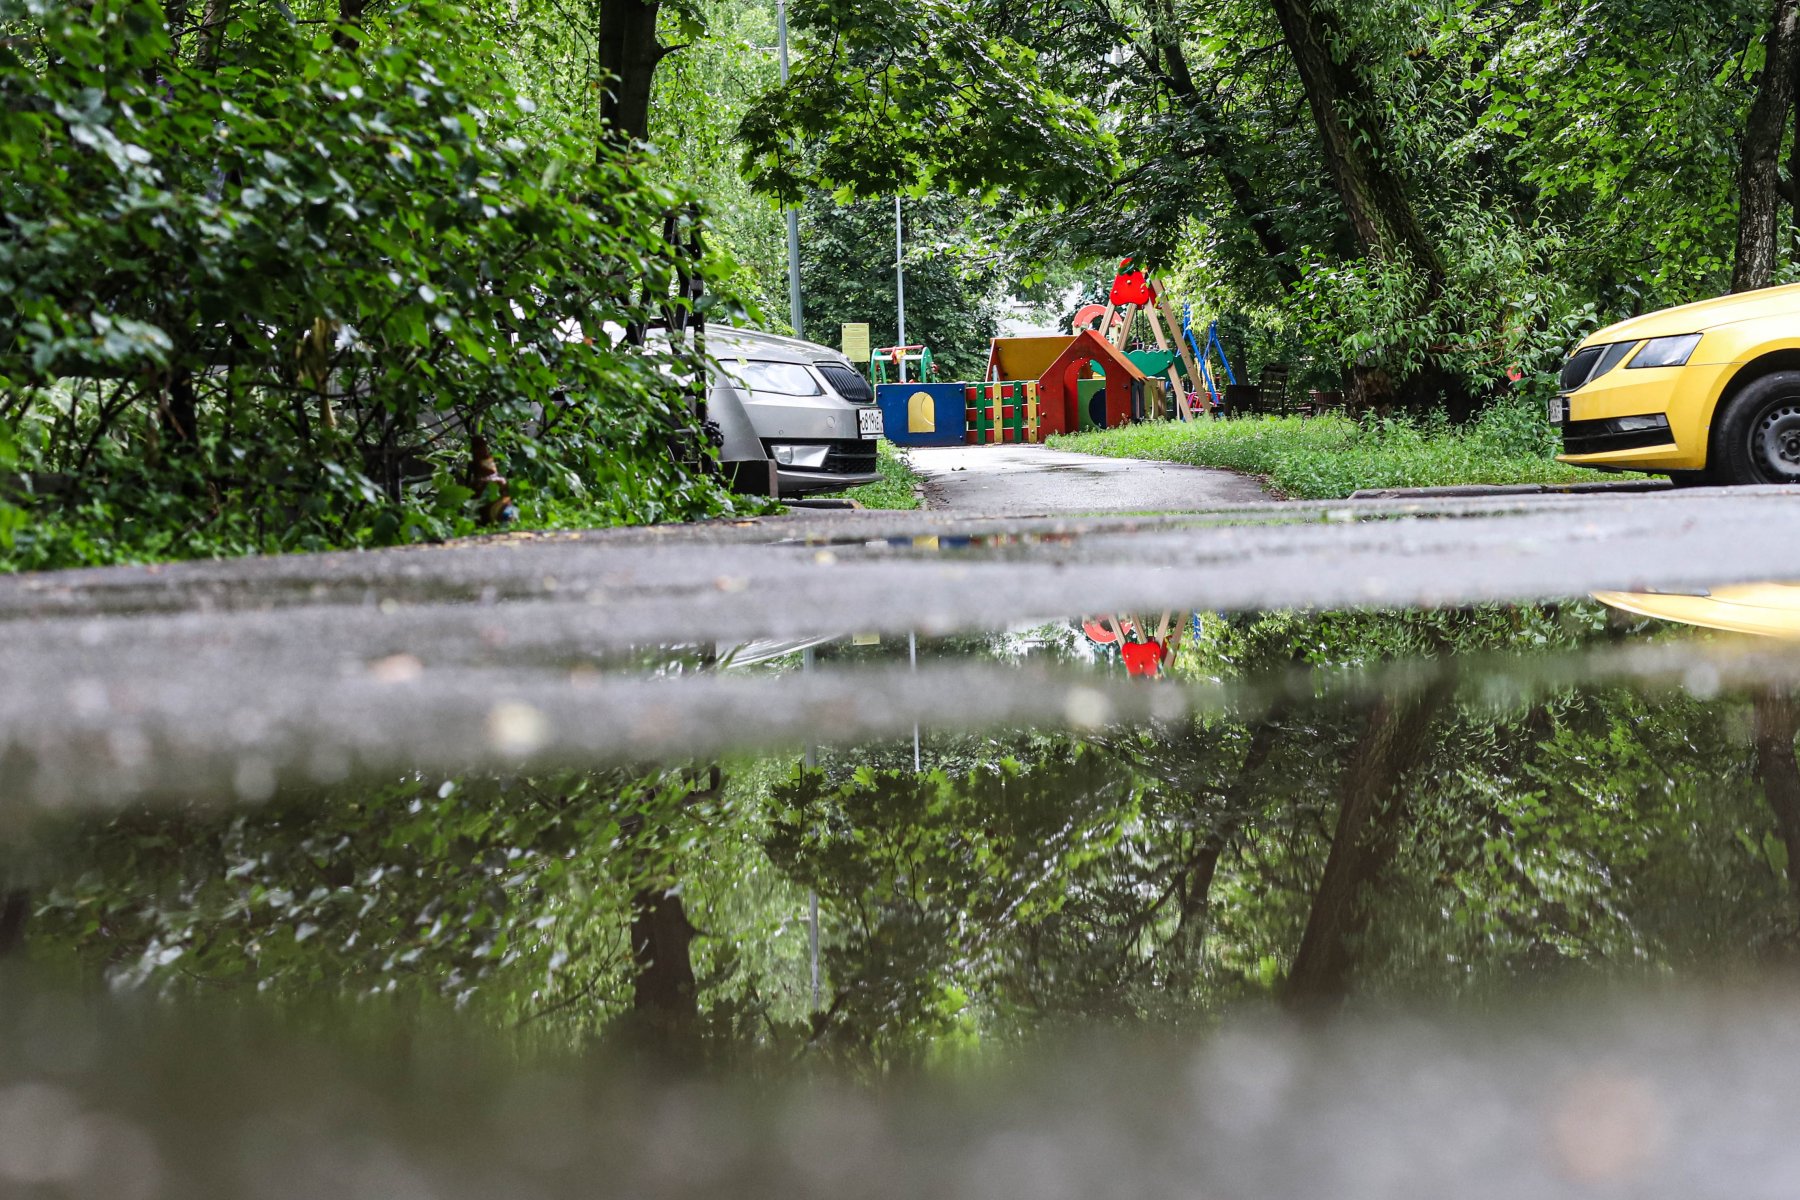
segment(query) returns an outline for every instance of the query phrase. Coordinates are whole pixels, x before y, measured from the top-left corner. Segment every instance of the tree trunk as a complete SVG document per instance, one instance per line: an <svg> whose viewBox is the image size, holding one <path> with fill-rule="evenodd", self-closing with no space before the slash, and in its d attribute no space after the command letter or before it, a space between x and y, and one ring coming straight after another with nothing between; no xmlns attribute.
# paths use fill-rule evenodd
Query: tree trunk
<svg viewBox="0 0 1800 1200"><path fill-rule="evenodd" d="M1782 184L1782 194L1790 206L1790 228L1800 229L1800 104L1790 103L1791 133L1787 178ZM1790 101L1800 96L1800 50L1792 56L1790 64ZM1800 240L1791 247L1791 254L1800 259Z"/></svg>
<svg viewBox="0 0 1800 1200"><path fill-rule="evenodd" d="M23 949L30 910L30 892L26 889L9 889L0 900L0 959L16 956Z"/></svg>
<svg viewBox="0 0 1800 1200"><path fill-rule="evenodd" d="M1797 28L1800 24L1800 0L1774 0L1766 41L1767 57L1740 141L1738 228L1732 290L1739 293L1766 287L1772 284L1779 254L1778 231L1780 208L1779 158L1794 95Z"/></svg>
<svg viewBox="0 0 1800 1200"><path fill-rule="evenodd" d="M696 931L687 918L679 891L648 887L634 896L631 938L635 969L633 1010L662 1035L678 1034L692 1027L698 1017L696 982L691 963L690 946Z"/></svg>
<svg viewBox="0 0 1800 1200"><path fill-rule="evenodd" d="M1426 274L1434 294L1442 289L1446 273L1445 261L1425 230L1406 184L1395 164L1372 96L1351 61L1339 62L1330 47L1346 45L1344 33L1333 16L1315 0L1272 0L1316 125L1335 186L1360 241L1371 256L1409 259Z"/></svg>
<svg viewBox="0 0 1800 1200"><path fill-rule="evenodd" d="M1770 690L1757 694L1754 703L1754 733L1756 772L1788 855L1786 873L1796 901L1800 903L1800 764L1795 757L1795 739L1800 730L1800 713L1792 695Z"/></svg>
<svg viewBox="0 0 1800 1200"><path fill-rule="evenodd" d="M1257 793L1256 784L1260 772L1280 736L1285 707L1279 705L1254 726L1243 762L1221 804L1221 813L1185 865L1178 925L1173 941L1178 958L1195 958L1203 945L1210 902L1210 893L1220 859L1251 813Z"/></svg>
<svg viewBox="0 0 1800 1200"><path fill-rule="evenodd" d="M334 44L340 51L353 52L360 44L361 21L370 0L339 0L337 24L332 35Z"/></svg>
<svg viewBox="0 0 1800 1200"><path fill-rule="evenodd" d="M210 69L217 65L225 33L225 27L229 20L234 0L207 0L203 10L202 25L195 47L194 56L195 65L202 69Z"/></svg>
<svg viewBox="0 0 1800 1200"><path fill-rule="evenodd" d="M198 399L192 373L180 370L170 378L161 407L161 429L167 449L171 457L190 456L198 451Z"/></svg>
<svg viewBox="0 0 1800 1200"><path fill-rule="evenodd" d="M1391 861L1407 809L1403 785L1426 755L1432 723L1449 694L1449 683L1441 682L1412 697L1381 699L1373 708L1345 771L1338 822L1330 851L1295 961L1284 986L1283 1002L1294 1007L1327 1005L1344 997L1369 921L1367 893Z"/></svg>
<svg viewBox="0 0 1800 1200"><path fill-rule="evenodd" d="M657 37L657 18L661 0L599 0L597 63L607 77L600 115L606 127L602 136L612 144L623 145L648 140L651 91L657 65L671 50L661 45Z"/></svg>
<svg viewBox="0 0 1800 1200"><path fill-rule="evenodd" d="M1271 219L1268 207L1260 202L1251 179L1238 167L1237 147L1217 109L1195 84L1181 44L1181 27L1170 0L1158 0L1152 15L1152 38L1162 61L1162 74L1171 93L1197 118L1204 128L1201 150L1220 172L1233 205L1241 219L1248 223L1265 253L1271 269L1284 289L1298 285L1300 275L1287 242Z"/></svg>

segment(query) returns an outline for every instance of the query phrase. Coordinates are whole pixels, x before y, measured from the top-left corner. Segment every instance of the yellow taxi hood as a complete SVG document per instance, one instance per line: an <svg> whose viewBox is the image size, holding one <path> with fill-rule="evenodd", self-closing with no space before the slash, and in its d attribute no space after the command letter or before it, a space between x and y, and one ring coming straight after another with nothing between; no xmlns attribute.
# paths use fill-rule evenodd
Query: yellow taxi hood
<svg viewBox="0 0 1800 1200"><path fill-rule="evenodd" d="M1584 340L1583 345L1597 345L1695 333L1738 322L1779 315L1800 313L1800 284L1796 284L1725 296L1655 312L1623 321L1598 331Z"/></svg>
<svg viewBox="0 0 1800 1200"><path fill-rule="evenodd" d="M1766 583L1720 587L1698 595L1653 593L1597 592L1592 596L1607 606L1640 615L1702 627L1791 640L1800 638L1800 585Z"/></svg>

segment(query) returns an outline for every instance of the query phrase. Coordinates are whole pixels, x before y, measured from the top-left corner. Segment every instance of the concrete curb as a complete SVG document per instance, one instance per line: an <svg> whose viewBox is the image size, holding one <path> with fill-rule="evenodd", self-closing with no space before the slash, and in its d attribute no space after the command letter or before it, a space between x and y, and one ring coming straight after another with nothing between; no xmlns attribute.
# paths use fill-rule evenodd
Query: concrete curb
<svg viewBox="0 0 1800 1200"><path fill-rule="evenodd" d="M1418 498L1489 497L1519 495L1557 495L1654 493L1673 490L1673 484L1665 480L1629 480L1616 482L1561 484L1465 485L1433 487L1360 489L1349 496L1349 500L1384 500Z"/></svg>

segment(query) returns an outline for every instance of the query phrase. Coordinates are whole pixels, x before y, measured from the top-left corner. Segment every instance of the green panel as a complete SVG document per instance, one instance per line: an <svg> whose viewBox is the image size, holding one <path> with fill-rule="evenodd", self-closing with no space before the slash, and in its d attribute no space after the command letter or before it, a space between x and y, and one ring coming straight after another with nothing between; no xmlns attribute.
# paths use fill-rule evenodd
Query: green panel
<svg viewBox="0 0 1800 1200"><path fill-rule="evenodd" d="M1148 377L1153 378L1164 376L1171 366L1178 365L1180 356L1177 352L1157 350L1138 350L1128 352L1127 357L1138 369Z"/></svg>
<svg viewBox="0 0 1800 1200"><path fill-rule="evenodd" d="M1091 415L1091 402L1094 396L1104 392L1106 387L1106 379L1079 380L1077 386L1079 409L1080 429L1085 430L1096 428Z"/></svg>

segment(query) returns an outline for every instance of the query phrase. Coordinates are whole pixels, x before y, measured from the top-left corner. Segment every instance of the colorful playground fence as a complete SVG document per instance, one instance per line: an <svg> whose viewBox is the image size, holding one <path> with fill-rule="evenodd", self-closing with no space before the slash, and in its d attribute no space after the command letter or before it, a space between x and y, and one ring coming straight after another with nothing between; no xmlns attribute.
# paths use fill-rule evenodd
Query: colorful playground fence
<svg viewBox="0 0 1800 1200"><path fill-rule="evenodd" d="M1036 381L1002 381L983 384L965 384L966 441L971 444L994 443L1036 443L1042 440L1039 409L1038 385Z"/></svg>

